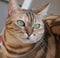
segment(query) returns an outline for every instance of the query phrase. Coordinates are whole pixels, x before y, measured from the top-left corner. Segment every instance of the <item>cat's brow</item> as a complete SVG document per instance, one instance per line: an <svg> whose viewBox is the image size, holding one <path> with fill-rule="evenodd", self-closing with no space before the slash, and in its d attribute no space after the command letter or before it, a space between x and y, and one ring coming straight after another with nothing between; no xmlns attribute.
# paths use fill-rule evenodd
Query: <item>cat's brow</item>
<svg viewBox="0 0 60 58"><path fill-rule="evenodd" d="M32 25L34 18L34 14L32 12L28 12L27 14L26 12L27 18L28 16L29 24L27 25Z"/></svg>

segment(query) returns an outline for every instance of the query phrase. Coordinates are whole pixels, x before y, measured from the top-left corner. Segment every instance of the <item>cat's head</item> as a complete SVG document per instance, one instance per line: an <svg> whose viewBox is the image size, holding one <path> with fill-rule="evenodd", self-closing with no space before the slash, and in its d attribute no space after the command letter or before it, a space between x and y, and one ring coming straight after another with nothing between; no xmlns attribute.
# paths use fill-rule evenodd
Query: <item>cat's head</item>
<svg viewBox="0 0 60 58"><path fill-rule="evenodd" d="M9 7L9 16L6 22L6 28L9 32L9 33L13 35L14 39L16 37L18 41L18 38L21 42L26 43L35 43L41 39L42 39L42 37L44 34L44 25L42 20L47 13L48 7L48 5L45 5L36 10L24 10L19 7L16 3L14 5L10 0ZM12 39L13 39L13 38L12 37Z"/></svg>

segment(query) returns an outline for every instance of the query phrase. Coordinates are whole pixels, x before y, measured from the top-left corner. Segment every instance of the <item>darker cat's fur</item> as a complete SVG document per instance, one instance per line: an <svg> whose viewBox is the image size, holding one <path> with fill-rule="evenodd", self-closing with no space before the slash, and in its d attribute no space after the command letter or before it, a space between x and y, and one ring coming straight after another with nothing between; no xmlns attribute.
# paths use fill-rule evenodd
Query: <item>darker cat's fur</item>
<svg viewBox="0 0 60 58"><path fill-rule="evenodd" d="M3 53L3 58L60 58L59 53L60 55L60 45L59 47L60 41L60 16L50 15L46 17L43 16L45 13L42 15L40 14L38 14L48 6L46 5L40 8L35 11L31 10L24 10L19 8L15 1L12 0L8 3L10 4L9 9L9 17L7 18L6 25L3 36L2 45L3 52L2 55ZM37 25L38 28L36 29L34 29L34 25L36 22L36 24L39 23L38 27ZM15 5L12 3L15 2ZM22 25L20 25L20 24L21 21ZM20 21L19 23L16 22L19 21ZM42 20L43 19L45 20ZM36 28L36 25L35 27Z"/></svg>

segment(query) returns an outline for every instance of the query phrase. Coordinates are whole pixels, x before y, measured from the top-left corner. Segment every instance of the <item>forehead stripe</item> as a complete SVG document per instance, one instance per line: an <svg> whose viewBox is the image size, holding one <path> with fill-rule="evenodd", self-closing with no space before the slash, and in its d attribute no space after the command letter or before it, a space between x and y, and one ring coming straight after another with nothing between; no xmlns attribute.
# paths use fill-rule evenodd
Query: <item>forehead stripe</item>
<svg viewBox="0 0 60 58"><path fill-rule="evenodd" d="M34 14L31 12L30 12L26 13L26 14L31 24L33 23L34 18Z"/></svg>

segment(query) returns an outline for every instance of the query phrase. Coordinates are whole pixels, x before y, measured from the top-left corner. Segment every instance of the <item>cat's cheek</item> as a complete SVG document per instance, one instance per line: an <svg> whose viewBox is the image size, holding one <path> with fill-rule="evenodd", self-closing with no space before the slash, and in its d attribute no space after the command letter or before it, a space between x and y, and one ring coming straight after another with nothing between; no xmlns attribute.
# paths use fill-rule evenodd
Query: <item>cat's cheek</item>
<svg viewBox="0 0 60 58"><path fill-rule="evenodd" d="M42 32L33 33L30 37L30 40L36 43L38 41L41 39L42 39L42 37L44 34L44 30L40 31Z"/></svg>
<svg viewBox="0 0 60 58"><path fill-rule="evenodd" d="M29 36L27 34L22 34L24 35L20 37L23 39L25 39Z"/></svg>
<svg viewBox="0 0 60 58"><path fill-rule="evenodd" d="M36 34L32 34L29 38L33 43L36 43L37 42L37 38Z"/></svg>

